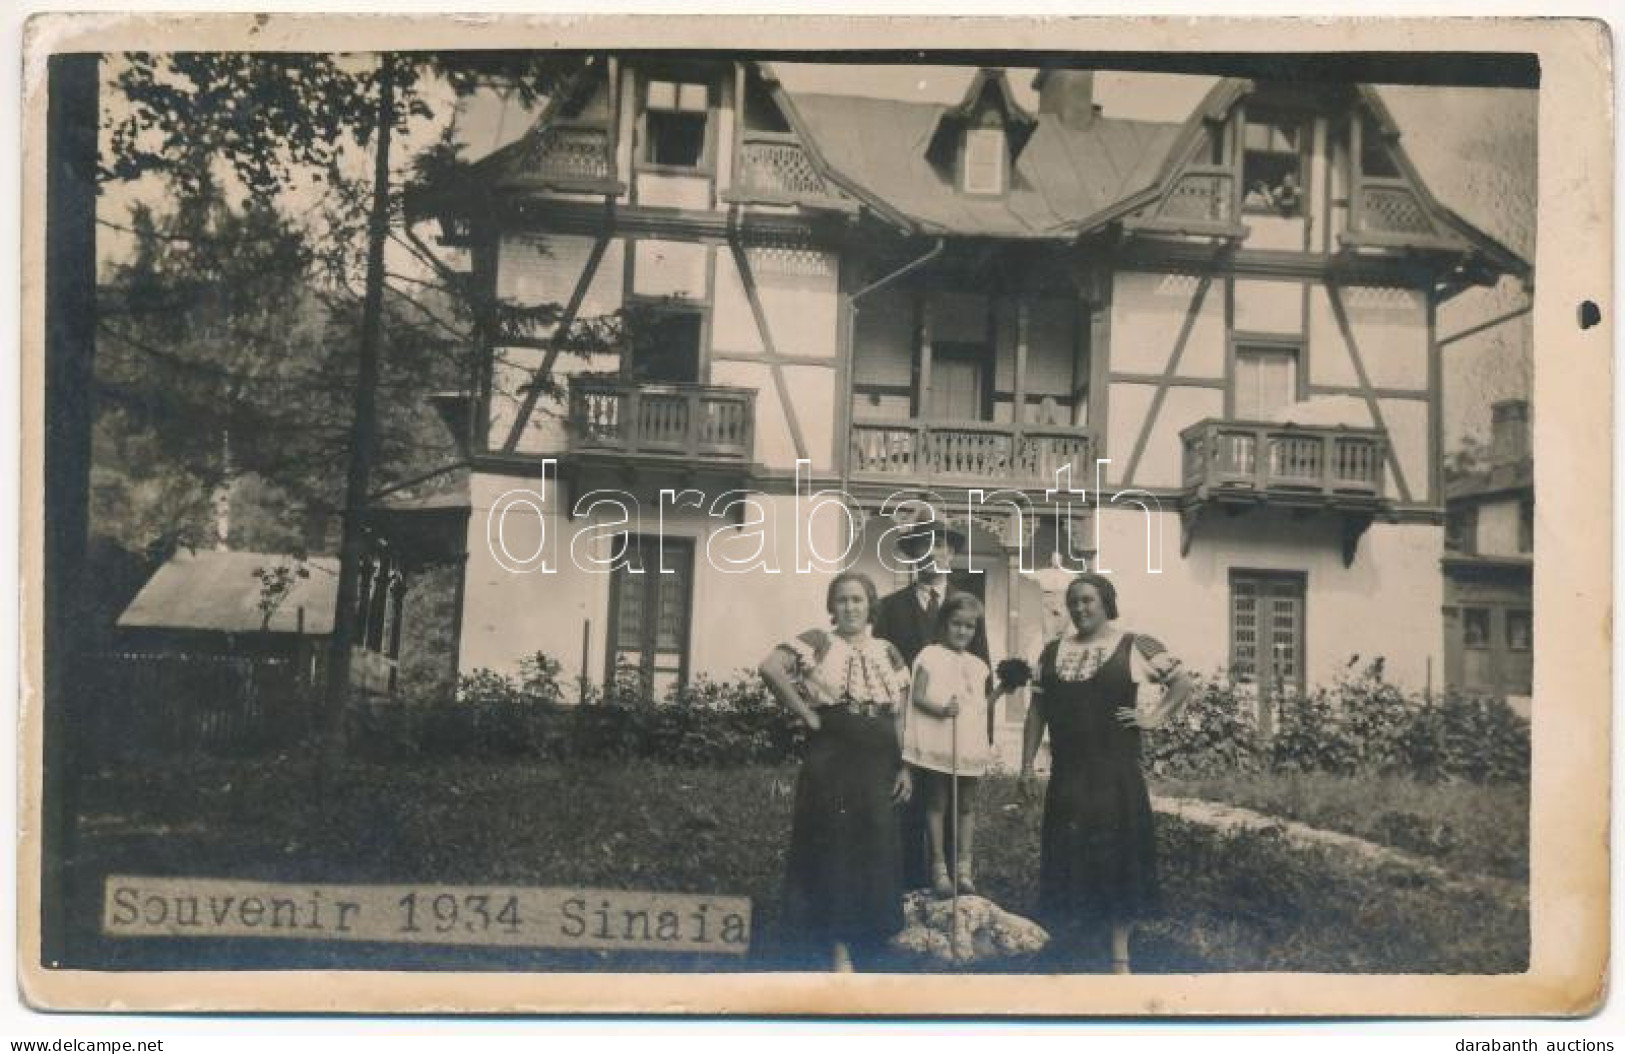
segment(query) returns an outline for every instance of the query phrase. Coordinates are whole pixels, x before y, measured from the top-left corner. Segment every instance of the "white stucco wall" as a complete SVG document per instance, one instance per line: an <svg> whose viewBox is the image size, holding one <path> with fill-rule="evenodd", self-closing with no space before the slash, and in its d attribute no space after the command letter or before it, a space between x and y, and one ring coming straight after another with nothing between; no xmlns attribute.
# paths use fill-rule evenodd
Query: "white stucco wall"
<svg viewBox="0 0 1625 1054"><path fill-rule="evenodd" d="M1329 681L1344 670L1351 656L1384 657L1389 679L1412 688L1441 684L1442 531L1438 526L1374 524L1363 537L1352 567L1342 565L1339 522L1331 515L1300 519L1268 510L1203 522L1188 557L1180 558L1178 516L1170 510L1153 516L1161 546L1161 574L1148 571L1146 517L1137 509L1119 506L1100 514L1100 562L1120 588L1124 627L1156 635L1196 670L1217 671L1229 663L1231 570L1297 571L1306 577L1306 675L1310 684ZM500 566L487 544L487 513L500 494L514 487L537 489L536 480L480 474L474 478L461 658L464 673L482 666L511 673L525 656L541 651L562 660L567 678L579 676L584 624L591 624L586 674L595 681L603 675L610 575L579 570L570 560L570 537L603 520L562 518L553 502L545 525L556 545L555 573L514 574ZM720 557L750 555L757 543L727 522L692 510L667 510L665 528L669 536L693 538L696 556L690 672L726 675L757 663L778 639L822 623L827 572L795 573L795 497L755 495L768 521L764 554L780 572L723 573ZM1009 615L1011 584L1003 555L989 552L982 561L989 572L989 631L995 653L1009 653L1008 629L1025 639L1042 619L1034 588L1015 588L1020 610L1013 627ZM534 514L521 508L509 516L504 534L510 551L521 557L535 551L539 535ZM840 514L828 511L811 521L811 536L824 554L837 555L846 533ZM898 583L869 553L856 566L872 574L883 593ZM644 534L658 530L657 509L651 500L640 505Z"/></svg>
<svg viewBox="0 0 1625 1054"><path fill-rule="evenodd" d="M578 568L571 558L571 538L616 516L612 511L571 521L562 514L557 489L548 489L540 521L530 508L514 508L504 520L503 533L509 552L522 559L535 553L545 531L555 572L514 573L504 567L488 543L490 511L504 493L517 488L540 493L538 479L477 473L470 482L473 513L470 519L464 617L460 649L461 673L486 668L512 674L522 659L539 651L559 660L570 683L582 673L583 628L588 628L586 675L596 683L602 678L609 617L610 574ZM693 539L695 556L690 653L690 672L726 675L757 664L776 642L826 620L823 605L828 573L795 574L797 509L795 497L756 495L766 519L764 558L780 572L725 573L726 557L749 558L757 544L727 520L690 509L665 509L665 535ZM827 509L816 517L803 515L813 544L826 556L839 553L846 529L839 514ZM639 502L639 533L655 534L662 526L653 496Z"/></svg>
<svg viewBox="0 0 1625 1054"><path fill-rule="evenodd" d="M1375 524L1364 534L1353 566L1343 568L1338 520L1328 515L1298 520L1283 512L1259 511L1230 518L1220 514L1202 523L1187 558L1179 557L1179 521L1172 509L1159 514L1163 573L1154 575L1147 570L1146 517L1135 508L1109 508L1100 516L1101 556L1120 592L1124 626L1156 635L1195 669L1213 671L1229 665L1230 570L1301 571L1306 577L1305 643L1307 680L1311 684L1331 680L1356 653L1365 661L1383 655L1389 680L1420 689L1427 679L1431 659L1433 685L1441 682L1442 529L1436 526Z"/></svg>

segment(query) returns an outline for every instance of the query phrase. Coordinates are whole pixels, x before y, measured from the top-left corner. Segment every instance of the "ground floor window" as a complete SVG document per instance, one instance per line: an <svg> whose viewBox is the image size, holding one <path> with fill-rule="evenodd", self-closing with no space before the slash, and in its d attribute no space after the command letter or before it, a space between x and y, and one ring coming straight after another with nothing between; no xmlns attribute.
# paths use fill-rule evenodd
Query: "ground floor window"
<svg viewBox="0 0 1625 1054"><path fill-rule="evenodd" d="M1303 691L1305 672L1305 576L1295 572L1236 570L1231 572L1231 672L1239 682L1257 684L1261 697L1268 698L1282 691Z"/></svg>
<svg viewBox="0 0 1625 1054"><path fill-rule="evenodd" d="M609 643L606 667L606 682L634 674L657 701L686 682L689 662L689 630L692 612L693 540L633 534L625 539L627 561L612 573L609 610Z"/></svg>

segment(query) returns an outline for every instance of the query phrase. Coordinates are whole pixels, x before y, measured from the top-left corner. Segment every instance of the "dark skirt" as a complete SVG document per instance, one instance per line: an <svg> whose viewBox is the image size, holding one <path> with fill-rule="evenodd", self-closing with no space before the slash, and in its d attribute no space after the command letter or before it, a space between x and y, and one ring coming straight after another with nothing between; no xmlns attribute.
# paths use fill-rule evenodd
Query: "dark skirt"
<svg viewBox="0 0 1625 1054"><path fill-rule="evenodd" d="M837 940L860 952L878 948L903 927L901 857L897 812L890 795L901 762L893 719L826 711L821 714L821 728L811 736L796 788L785 890L785 936L791 947L822 954Z"/></svg>
<svg viewBox="0 0 1625 1054"><path fill-rule="evenodd" d="M1054 929L1127 923L1155 914L1160 905L1153 818L1146 786L1135 758L1096 759L1096 764L1056 764L1049 783L1041 834L1040 917Z"/></svg>

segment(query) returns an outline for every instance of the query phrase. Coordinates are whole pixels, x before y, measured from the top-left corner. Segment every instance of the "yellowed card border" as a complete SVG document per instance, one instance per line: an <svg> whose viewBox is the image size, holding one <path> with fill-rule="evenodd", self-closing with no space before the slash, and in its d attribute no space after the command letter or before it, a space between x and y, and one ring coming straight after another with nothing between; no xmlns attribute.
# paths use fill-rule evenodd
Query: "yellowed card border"
<svg viewBox="0 0 1625 1054"><path fill-rule="evenodd" d="M22 514L23 680L19 735L19 981L28 1003L55 1009L758 1014L1199 1015L1556 1015L1589 1013L1601 1004L1608 960L1612 534L1613 110L1611 38L1602 22L1577 19L1402 19L984 18L752 16L375 16L37 15L27 25L24 47ZM1540 60L1537 292L1534 313L1537 492L1531 878L1531 961L1527 974L1500 976L1249 974L1042 977L761 974L658 975L329 972L101 972L48 970L39 966L42 508L46 57L52 53L159 49L372 50L393 48L698 47L829 49L891 46L905 39L910 47L1170 51L1534 51ZM1602 305L1602 324L1581 332L1576 307L1585 298Z"/></svg>

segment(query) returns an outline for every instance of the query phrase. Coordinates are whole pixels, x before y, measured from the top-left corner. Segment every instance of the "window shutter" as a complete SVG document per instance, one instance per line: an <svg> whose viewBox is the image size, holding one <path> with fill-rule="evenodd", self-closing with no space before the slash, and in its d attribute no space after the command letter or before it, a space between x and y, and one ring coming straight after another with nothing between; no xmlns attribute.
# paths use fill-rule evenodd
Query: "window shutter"
<svg viewBox="0 0 1625 1054"><path fill-rule="evenodd" d="M974 194L1002 194L1005 189L1006 141L1002 129L970 129L965 135L964 158L964 192Z"/></svg>

